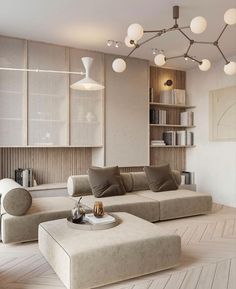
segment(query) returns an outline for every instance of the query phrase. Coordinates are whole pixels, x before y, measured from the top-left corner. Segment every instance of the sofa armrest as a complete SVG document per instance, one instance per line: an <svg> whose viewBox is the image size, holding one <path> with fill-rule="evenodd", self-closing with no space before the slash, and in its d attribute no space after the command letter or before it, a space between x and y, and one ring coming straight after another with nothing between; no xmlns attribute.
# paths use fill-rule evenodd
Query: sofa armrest
<svg viewBox="0 0 236 289"><path fill-rule="evenodd" d="M7 213L11 215L17 216L21 216L25 214L31 206L32 202L32 197L30 193L20 185L13 180L11 179L6 179L8 178L0 180L0 184L1 206L1 214Z"/></svg>
<svg viewBox="0 0 236 289"><path fill-rule="evenodd" d="M76 197L86 195L91 195L92 193L92 191L89 182L88 175L73 175L68 178L67 185L68 194L73 197Z"/></svg>

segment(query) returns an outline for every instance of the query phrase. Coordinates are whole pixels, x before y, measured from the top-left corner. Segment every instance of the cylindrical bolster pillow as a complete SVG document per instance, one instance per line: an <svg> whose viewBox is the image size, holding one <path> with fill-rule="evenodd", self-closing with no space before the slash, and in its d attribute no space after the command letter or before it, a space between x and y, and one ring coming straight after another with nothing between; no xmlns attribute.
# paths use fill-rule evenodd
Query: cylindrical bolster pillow
<svg viewBox="0 0 236 289"><path fill-rule="evenodd" d="M30 193L20 185L13 180L11 179L4 179L0 180L0 194L2 195L1 200L1 213L5 212L11 215L18 216L24 215L28 210L31 206L32 202L32 197Z"/></svg>
<svg viewBox="0 0 236 289"><path fill-rule="evenodd" d="M180 172L176 170L172 170L173 175L176 182L178 186L181 184L181 176Z"/></svg>
<svg viewBox="0 0 236 289"><path fill-rule="evenodd" d="M83 195L87 195L92 194L92 191L89 182L88 175L73 175L68 178L67 185L68 193L69 195L74 197Z"/></svg>

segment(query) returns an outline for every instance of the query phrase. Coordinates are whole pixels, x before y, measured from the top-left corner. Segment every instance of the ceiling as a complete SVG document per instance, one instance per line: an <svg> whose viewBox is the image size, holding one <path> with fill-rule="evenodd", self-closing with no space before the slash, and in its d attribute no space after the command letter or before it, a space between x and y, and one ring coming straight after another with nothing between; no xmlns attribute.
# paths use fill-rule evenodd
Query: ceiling
<svg viewBox="0 0 236 289"><path fill-rule="evenodd" d="M108 39L123 41L126 35L127 27L133 23L139 23L147 30L167 28L173 25L172 14L172 6L176 5L180 5L180 25L189 25L192 18L196 16L202 16L206 18L208 22L207 30L202 35L195 35L186 29L186 33L195 40L210 41L215 41L224 25L223 16L225 11L230 8L236 8L236 0L181 0L177 1L157 0L66 0L0 0L0 34L10 36L52 43L73 47L82 48L121 55L127 55L131 49L122 44L120 48L108 47L106 43ZM132 56L153 61L152 48L164 49L165 53L167 57L183 54L187 48L188 42L179 32L171 32L148 43L136 51ZM220 45L226 55L229 57L236 54L236 25L227 28L220 41ZM195 45L192 49L190 54L200 59L207 58L213 62L221 59L221 56L215 47L208 45ZM170 60L165 66L185 70L195 67L196 63L182 59Z"/></svg>

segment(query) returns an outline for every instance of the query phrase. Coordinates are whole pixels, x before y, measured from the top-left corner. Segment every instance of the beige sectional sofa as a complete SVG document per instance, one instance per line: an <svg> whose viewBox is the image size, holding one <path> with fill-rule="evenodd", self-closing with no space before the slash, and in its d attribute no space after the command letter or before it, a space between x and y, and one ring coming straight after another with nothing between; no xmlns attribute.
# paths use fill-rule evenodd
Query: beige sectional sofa
<svg viewBox="0 0 236 289"><path fill-rule="evenodd" d="M103 202L105 210L108 212L126 212L149 221L154 222L185 217L207 213L211 211L212 203L212 195L180 189L172 191L156 192L151 191L149 188L146 176L144 172L132 172L130 173L122 173L121 175L127 192L125 195L101 198L99 200ZM92 209L94 203L97 199L92 194L87 175L69 176L68 183L68 192L72 197L76 199L82 194L86 194L82 200L83 204L84 204ZM176 181L180 186L180 176L177 171L173 171Z"/></svg>
<svg viewBox="0 0 236 289"><path fill-rule="evenodd" d="M78 197L83 195L82 203L93 209L93 204L97 199L92 194L87 175L69 176L68 183L68 197L34 198L31 200L27 196L27 191L11 180L0 180L0 194L2 194L1 211L1 237L3 243L25 242L38 239L38 225L43 222L67 217L70 213ZM146 220L153 222L208 213L211 209L212 203L212 199L210 195L186 190L180 190L161 192L152 192L149 188L146 177L145 172L135 172L131 173L122 173L121 175L127 192L125 195L102 198L98 200L102 201L107 212L126 212ZM16 215L14 213L15 208L19 206L22 195L29 204L29 209L24 213ZM177 182L180 183L180 176L177 172L173 172ZM10 208L11 213L7 212ZM13 188L16 191L12 192ZM4 203L7 209L4 207Z"/></svg>

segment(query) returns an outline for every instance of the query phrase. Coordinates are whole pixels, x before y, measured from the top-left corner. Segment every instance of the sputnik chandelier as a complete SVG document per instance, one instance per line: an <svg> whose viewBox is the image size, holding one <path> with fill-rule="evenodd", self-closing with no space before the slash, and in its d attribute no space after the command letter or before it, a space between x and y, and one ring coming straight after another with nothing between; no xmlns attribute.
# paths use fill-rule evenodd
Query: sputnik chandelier
<svg viewBox="0 0 236 289"><path fill-rule="evenodd" d="M225 24L217 39L213 42L203 41L198 41L194 40L186 34L183 30L191 28L190 29L193 33L198 34L204 32L207 26L207 22L205 18L201 16L196 17L191 20L190 26L179 27L178 23L179 15L179 6L173 6L173 17L175 24L171 27L166 29L154 30L144 30L140 24L132 24L128 27L127 34L125 39L125 43L129 48L133 48L128 55L124 59L120 58L115 59L112 64L113 71L120 73L126 69L126 64L125 60L135 52L139 48L152 40L161 36L166 33L173 31L177 31L181 34L188 40L189 44L185 52L181 55L167 57L162 53L157 54L154 59L155 64L160 67L164 65L168 60L180 58L190 59L198 64L200 71L206 71L210 69L211 65L210 61L208 59L204 59L200 60L190 54L190 51L193 45L197 44L208 45L213 45L219 52L222 56L225 61L224 71L227 75L231 75L236 74L236 63L227 59L220 47L219 42L220 39L223 34L228 26L236 24L236 9L232 8L227 10L224 15L224 20ZM137 42L142 38L144 34L155 34L150 37L142 42Z"/></svg>

